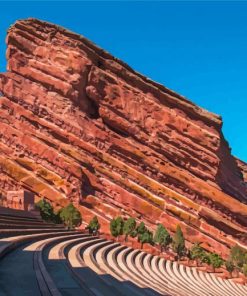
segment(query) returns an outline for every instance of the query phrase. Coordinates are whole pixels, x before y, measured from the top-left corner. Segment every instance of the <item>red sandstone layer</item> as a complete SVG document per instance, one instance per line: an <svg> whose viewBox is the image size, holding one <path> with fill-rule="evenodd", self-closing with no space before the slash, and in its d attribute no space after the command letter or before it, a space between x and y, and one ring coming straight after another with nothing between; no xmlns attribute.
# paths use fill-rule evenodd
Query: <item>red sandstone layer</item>
<svg viewBox="0 0 247 296"><path fill-rule="evenodd" d="M116 215L134 216L145 221L150 227L154 227L156 223L161 222L172 232L180 222L188 241L203 241L206 248L226 254L229 247L237 241L247 246L247 191L243 176L246 172L246 165L233 157L221 131L222 122L220 117L200 108L185 98L135 72L128 66L93 44L83 37L51 24L33 19L17 21L8 31L7 46L8 72L0 75L0 90L3 95L0 99L0 187L3 193L16 188L26 188L59 204L72 200L78 203L86 220L96 214L100 217L103 224L107 225L110 218Z"/></svg>

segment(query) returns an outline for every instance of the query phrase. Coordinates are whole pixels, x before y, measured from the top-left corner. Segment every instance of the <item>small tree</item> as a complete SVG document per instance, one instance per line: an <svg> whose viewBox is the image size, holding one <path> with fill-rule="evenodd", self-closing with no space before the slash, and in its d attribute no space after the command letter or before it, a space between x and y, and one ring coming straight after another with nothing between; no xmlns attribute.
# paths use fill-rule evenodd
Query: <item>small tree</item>
<svg viewBox="0 0 247 296"><path fill-rule="evenodd" d="M100 228L100 224L97 217L95 216L94 216L89 223L88 227L87 225L87 229L88 229L90 234L95 234L93 235L97 234Z"/></svg>
<svg viewBox="0 0 247 296"><path fill-rule="evenodd" d="M173 239L172 246L173 250L177 255L179 260L182 257L185 252L185 241L182 230L181 229L180 225L177 225L176 231L174 236Z"/></svg>
<svg viewBox="0 0 247 296"><path fill-rule="evenodd" d="M54 218L54 213L52 205L47 201L45 199L41 199L40 201L36 203L36 207L39 209L41 217L43 220L51 222Z"/></svg>
<svg viewBox="0 0 247 296"><path fill-rule="evenodd" d="M229 260L225 262L225 266L227 271L229 272L231 278L232 276L232 272L233 272L235 267L232 261Z"/></svg>
<svg viewBox="0 0 247 296"><path fill-rule="evenodd" d="M129 218L124 222L123 231L124 235L125 233L125 241L128 241L128 236L131 235L134 231L136 227L136 223L135 219L130 217L131 218Z"/></svg>
<svg viewBox="0 0 247 296"><path fill-rule="evenodd" d="M123 234L123 228L124 222L122 218L122 217L118 216L120 217L114 218L112 219L110 223L110 231L112 235L112 236L116 237L118 241L118 237Z"/></svg>
<svg viewBox="0 0 247 296"><path fill-rule="evenodd" d="M145 232L139 235L139 240L141 243L141 249L143 249L143 245L146 243L154 244L153 243L153 233L151 231L147 230Z"/></svg>
<svg viewBox="0 0 247 296"><path fill-rule="evenodd" d="M76 209L72 203L70 203L67 207L63 208L60 213L60 216L63 222L68 228L69 229L74 229L72 228L77 227L81 224L82 220L81 213Z"/></svg>
<svg viewBox="0 0 247 296"><path fill-rule="evenodd" d="M244 263L245 263L245 252L242 248L237 245L235 245L235 246L231 248L230 255L230 259L233 263L236 266L240 268L242 268Z"/></svg>
<svg viewBox="0 0 247 296"><path fill-rule="evenodd" d="M159 244L161 253L163 248L165 248L166 249L168 245L172 242L171 236L170 235L166 229L162 224L158 224L154 237L154 242Z"/></svg>
<svg viewBox="0 0 247 296"><path fill-rule="evenodd" d="M218 254L214 253L210 253L209 256L210 259L210 263L213 268L213 269L215 273L215 268L219 268L223 265L224 261L223 260Z"/></svg>

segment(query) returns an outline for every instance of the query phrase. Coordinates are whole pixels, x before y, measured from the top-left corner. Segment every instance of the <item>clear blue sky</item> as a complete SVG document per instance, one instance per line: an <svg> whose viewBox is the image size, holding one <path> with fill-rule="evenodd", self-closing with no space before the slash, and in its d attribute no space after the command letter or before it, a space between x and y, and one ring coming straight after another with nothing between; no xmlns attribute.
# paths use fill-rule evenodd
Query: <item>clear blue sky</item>
<svg viewBox="0 0 247 296"><path fill-rule="evenodd" d="M4 2L0 1L0 71L5 71L5 47L4 42L7 28L19 18L34 17L56 23L83 35L126 62L136 70L180 93L199 105L222 116L224 121L223 130L226 138L230 144L233 154L247 162L247 20L247 2L125 2L78 2L67 1L45 2L34 2L12 1Z"/></svg>

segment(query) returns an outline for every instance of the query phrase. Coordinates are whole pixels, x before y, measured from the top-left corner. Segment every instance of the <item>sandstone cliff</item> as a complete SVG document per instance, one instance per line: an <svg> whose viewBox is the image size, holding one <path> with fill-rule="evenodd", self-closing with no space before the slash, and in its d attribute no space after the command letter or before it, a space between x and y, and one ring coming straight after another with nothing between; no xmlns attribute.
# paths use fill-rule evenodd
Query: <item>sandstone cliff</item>
<svg viewBox="0 0 247 296"><path fill-rule="evenodd" d="M130 67L93 44L83 37L52 24L33 19L17 21L9 30L7 36L7 72L0 74L0 90L2 94L0 98L0 189L3 194L8 190L23 187L35 192L38 196L47 198L57 204L62 204L72 200L78 204L86 221L96 213L100 217L102 225L107 225L110 218L119 214L141 218L152 228L156 223L161 222L172 232L180 222L188 241L203 241L205 247L225 255L229 247L237 241L247 246L247 188L243 178L243 172L246 177L246 165L232 156L228 145L221 131L222 121L220 117L197 106L185 98L133 71Z"/></svg>

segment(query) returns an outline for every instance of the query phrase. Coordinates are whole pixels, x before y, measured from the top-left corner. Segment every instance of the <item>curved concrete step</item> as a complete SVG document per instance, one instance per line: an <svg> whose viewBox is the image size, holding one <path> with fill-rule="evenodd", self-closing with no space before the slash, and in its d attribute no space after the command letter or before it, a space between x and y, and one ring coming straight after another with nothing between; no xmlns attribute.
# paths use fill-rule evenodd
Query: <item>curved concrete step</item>
<svg viewBox="0 0 247 296"><path fill-rule="evenodd" d="M136 295L141 296L146 295L145 291L142 291L140 287L132 280L130 278L124 271L122 268L122 265L119 265L116 258L119 252L120 252L127 247L120 245L121 246L116 246L114 249L110 250L106 257L106 260L111 269L113 269L113 270L118 278L122 279L123 282L128 292L129 291L130 291L127 295Z"/></svg>
<svg viewBox="0 0 247 296"><path fill-rule="evenodd" d="M156 284L159 288L159 290L162 294L167 295L168 291L167 285L167 281L161 280L159 276L155 273L151 267L149 259L153 256L150 254L144 253L144 255L140 257L136 258L142 260L138 262L138 266L142 266L143 268L149 276L150 280L152 279ZM169 293L171 292L170 290Z"/></svg>
<svg viewBox="0 0 247 296"><path fill-rule="evenodd" d="M26 224L24 223L31 224L36 224L34 223L41 224L53 225L55 226L60 224L53 224L55 223L45 221L41 219L32 219L28 218L26 219L22 217L16 217L0 216L0 224L6 223L21 224Z"/></svg>
<svg viewBox="0 0 247 296"><path fill-rule="evenodd" d="M20 235L26 235L38 233L49 232L63 232L67 230L63 228L59 229L53 228L41 229L31 228L29 229L24 229L26 230L20 229L0 229L0 239L4 238L4 239L8 237Z"/></svg>
<svg viewBox="0 0 247 296"><path fill-rule="evenodd" d="M93 239L92 237L86 234L79 234L78 237L64 241L61 242L53 246L50 250L48 255L48 259L51 260L59 260L66 259L65 253L64 252L65 248L66 248L72 244L75 243L83 241L87 241L91 238Z"/></svg>
<svg viewBox="0 0 247 296"><path fill-rule="evenodd" d="M237 286L238 289L241 290L242 293L244 293L246 294L242 294L246 296L247 294L247 285L244 285L244 286L240 284L235 283L231 278L229 281L235 288Z"/></svg>
<svg viewBox="0 0 247 296"><path fill-rule="evenodd" d="M188 294L192 294L196 296L200 296L200 290L199 292L197 287L196 290L191 282L189 282L185 281L183 277L179 271L178 269L177 262L172 262L170 261L171 272L173 273L174 277L176 277L181 285L182 285L185 290L188 291Z"/></svg>
<svg viewBox="0 0 247 296"><path fill-rule="evenodd" d="M161 258L157 256L153 256L153 258L150 263L151 263L151 269L153 272L165 286L168 292L169 293L174 296L179 296L178 292L176 291L170 283L170 280L168 280L165 278L164 277L159 269L159 267L158 263L160 259Z"/></svg>
<svg viewBox="0 0 247 296"><path fill-rule="evenodd" d="M13 250L22 244L39 239L52 236L57 234L58 232L53 229L53 232L51 231L40 233L34 233L27 235L20 235L9 237L4 238L0 239L0 258L2 257L9 252ZM68 231L64 231L64 233L68 233ZM63 233L61 232L59 232L59 233Z"/></svg>
<svg viewBox="0 0 247 296"><path fill-rule="evenodd" d="M238 287L233 288L227 284L227 281L222 279L223 278L218 277L213 274L209 274L210 278L211 276L212 281L216 282L218 286L224 288L224 290L228 291L229 295L231 295L235 294L237 296L241 296L241 292L238 289Z"/></svg>
<svg viewBox="0 0 247 296"><path fill-rule="evenodd" d="M222 279L213 274L200 271L193 267L191 268L147 253L140 250L136 250L119 244L114 242L74 231L67 231L61 227L43 227L39 229L32 228L23 230L17 229L6 229L0 230L7 235L16 234L22 234L0 239L0 258L10 251L16 248L20 245L31 241L35 241L24 248L24 251L30 251L34 252L34 263L35 273L40 287L41 295L56 296L60 296L61 292L49 273L43 261L43 253L47 254L46 258L50 260L61 260L65 265L67 261L69 267L79 284L78 292L80 291L86 295L95 296L113 296L117 295L150 296L164 295L179 296L247 296L247 287L237 284L230 280ZM21 221L19 226L29 227L28 223L36 226L39 222L27 222ZM10 221L10 226L17 226L15 221ZM5 221L0 216L0 220ZM86 278L81 277L84 274Z"/></svg>
<svg viewBox="0 0 247 296"><path fill-rule="evenodd" d="M177 284L177 280L174 280L174 278L168 271L166 267L166 262L169 260L164 260L162 257L158 262L158 267L161 272L161 273L166 280L169 281L169 284L172 288L179 296L183 296L186 295L186 294L182 288Z"/></svg>
<svg viewBox="0 0 247 296"><path fill-rule="evenodd" d="M69 235L73 235L73 233L64 231L64 233L53 233L34 235L28 237L24 236L20 237L20 236L5 239L10 243L15 244L24 241L30 243L25 247L19 246L14 252L7 256L1 261L1 265L4 264L3 266L10 266L10 269L6 268L7 275L2 274L5 278L6 281L4 289L6 291L10 290L11 291L10 295L30 295L31 290L34 295L45 295L49 296L54 295L60 295L56 292L56 288L50 279L49 274L47 274L46 269L43 262L42 254L43 250L49 242L54 242L60 239L66 239ZM15 284L10 287L9 282L12 278ZM39 239L37 242L29 242L35 240ZM15 268L15 264L18 264L18 268ZM13 262L12 258L16 258ZM20 272L20 268L24 269Z"/></svg>
<svg viewBox="0 0 247 296"><path fill-rule="evenodd" d="M147 286L160 293L163 295L167 295L166 292L168 291L165 291L163 286L161 285L156 281L152 281L152 278L147 278L141 274L135 263L135 261L136 255L141 251L132 249L127 255L126 258L126 263L130 270L140 279L142 279L142 281L146 283Z"/></svg>
<svg viewBox="0 0 247 296"><path fill-rule="evenodd" d="M195 267L191 267L193 268L189 268L189 272L190 271L192 276L204 287L205 291L208 291L213 294L211 295L217 296L221 296L220 292L219 292L217 287L216 289L214 285L210 285L205 278L201 276L201 274L202 272L197 270Z"/></svg>
<svg viewBox="0 0 247 296"><path fill-rule="evenodd" d="M126 260L127 264L131 265L132 267L132 269L137 275L145 280L146 283L158 290L161 288L158 282L152 278L148 272L144 267L141 267L139 259L140 259L140 254L142 254L143 253L139 250L133 250L127 255Z"/></svg>
<svg viewBox="0 0 247 296"><path fill-rule="evenodd" d="M103 239L97 238L93 238L92 240L84 242L77 244L70 249L68 253L68 259L70 264L74 271L76 276L77 276L78 280L82 282L92 294L97 295L105 295L99 291L102 289L104 291L108 289L107 288L104 284L101 279L91 268L86 265L83 259L83 253L88 247L93 246L98 243L105 242L105 240ZM80 269L82 269L84 268L83 272L87 275L87 280L84 279L81 274ZM90 266L94 265L90 262ZM88 268L89 270L86 269Z"/></svg>
<svg viewBox="0 0 247 296"><path fill-rule="evenodd" d="M185 270L185 266L181 264L177 264L173 267L176 268L177 268L181 275L187 283L191 286L193 286L194 289L197 290L197 294L201 296L213 296L210 292L206 292L200 284L194 278L190 278L186 272ZM175 261L174 263L176 263Z"/></svg>
<svg viewBox="0 0 247 296"><path fill-rule="evenodd" d="M15 224L0 224L0 233L3 230L8 230L13 229L15 230L19 229L23 230L30 229L51 229L49 228L58 229L63 229L64 231L65 227L63 226L54 226L42 224L27 224L23 225Z"/></svg>
<svg viewBox="0 0 247 296"><path fill-rule="evenodd" d="M223 291L226 296L232 296L232 292L229 292L229 289L226 289L224 285L220 284L220 283L218 279L215 275L212 275L208 273L202 272L200 272L200 276L205 278L208 283L211 287L212 284L217 290L222 292ZM237 291L235 291L235 295L237 296L238 295Z"/></svg>
<svg viewBox="0 0 247 296"><path fill-rule="evenodd" d="M126 247L126 248L122 250L117 254L116 259L118 263L118 264L130 280L145 291L145 294L150 295L157 295L157 293L160 294L157 290L156 293L145 280L138 275L135 274L132 270L130 266L129 267L126 261L127 254L133 250L132 248Z"/></svg>

